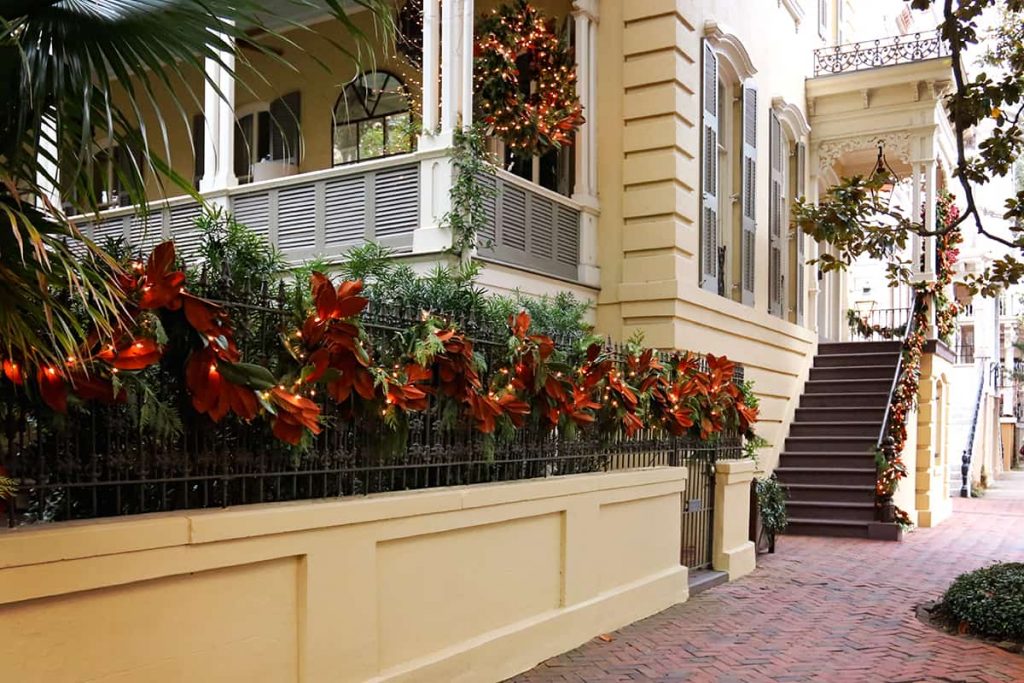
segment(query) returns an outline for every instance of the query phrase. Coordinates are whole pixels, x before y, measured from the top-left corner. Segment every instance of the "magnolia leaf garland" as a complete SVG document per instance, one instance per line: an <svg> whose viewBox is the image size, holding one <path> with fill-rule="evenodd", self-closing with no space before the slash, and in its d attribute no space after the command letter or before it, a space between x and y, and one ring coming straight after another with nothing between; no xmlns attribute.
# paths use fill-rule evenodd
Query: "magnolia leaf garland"
<svg viewBox="0 0 1024 683"><path fill-rule="evenodd" d="M582 106L576 93L576 71L573 51L555 29L554 20L545 17L525 0L517 0L495 10L478 22L478 38L475 45L474 72L478 116L516 155L533 156L571 144L575 132L584 122Z"/></svg>
<svg viewBox="0 0 1024 683"><path fill-rule="evenodd" d="M368 304L359 281L334 282L316 271L310 276L313 307L300 328L283 335L284 349L291 356L293 368L278 377L262 366L244 362L227 309L187 292L184 273L177 271L173 241L157 246L145 266L136 262L121 277L135 327L121 330L112 343L100 346L91 335L78 358L69 358L65 369L48 366L36 369L35 384L41 398L54 411L67 412L70 393L85 401L116 402L126 400L116 373L140 371L163 360L166 338L153 314L180 315L195 332L195 345L184 364L184 379L194 410L217 422L230 414L249 422L262 414L271 420L273 436L292 445L320 432L320 405L313 400L320 385L343 417L380 419L395 428L411 413L431 410L431 396L448 403L477 431L488 435L502 426L521 429L529 419L548 429L592 424L601 434L633 436L645 429L709 439L726 432L752 436L758 409L745 400L743 389L735 380L735 364L724 357L706 356L704 369L695 355L678 355L663 359L656 351L632 345L621 356L595 343L578 366L571 366L560 356L551 337L531 332L531 318L524 310L508 319L508 357L485 382L472 341L455 326L428 316L408 334L417 340L411 350L397 358L377 358L360 318ZM27 384L25 369L15 358L3 360L3 376L16 385Z"/></svg>

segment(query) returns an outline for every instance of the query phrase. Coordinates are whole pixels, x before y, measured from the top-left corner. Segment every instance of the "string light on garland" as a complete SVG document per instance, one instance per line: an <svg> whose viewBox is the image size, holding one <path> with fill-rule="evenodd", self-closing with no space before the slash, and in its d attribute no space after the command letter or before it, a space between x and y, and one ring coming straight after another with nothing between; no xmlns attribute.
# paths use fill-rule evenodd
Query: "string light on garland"
<svg viewBox="0 0 1024 683"><path fill-rule="evenodd" d="M576 94L576 71L573 51L555 29L554 20L545 17L525 0L518 0L493 11L479 23L475 52L474 72L478 116L513 152L531 156L572 144L573 135L584 121L582 106Z"/></svg>

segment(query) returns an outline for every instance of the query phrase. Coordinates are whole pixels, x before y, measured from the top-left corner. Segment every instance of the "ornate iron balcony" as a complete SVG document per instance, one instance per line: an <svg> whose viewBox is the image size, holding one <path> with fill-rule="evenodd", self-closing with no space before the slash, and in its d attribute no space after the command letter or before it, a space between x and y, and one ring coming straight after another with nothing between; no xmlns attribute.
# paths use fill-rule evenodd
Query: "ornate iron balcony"
<svg viewBox="0 0 1024 683"><path fill-rule="evenodd" d="M839 45L834 47L815 49L814 54L814 75L833 74L912 62L941 57L948 55L948 50L938 31L890 37Z"/></svg>

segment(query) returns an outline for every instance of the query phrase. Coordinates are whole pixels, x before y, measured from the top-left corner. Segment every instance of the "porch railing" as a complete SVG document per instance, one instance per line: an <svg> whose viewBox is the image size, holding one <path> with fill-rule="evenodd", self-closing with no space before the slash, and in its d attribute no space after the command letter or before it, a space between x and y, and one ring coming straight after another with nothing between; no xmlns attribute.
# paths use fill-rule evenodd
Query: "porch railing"
<svg viewBox="0 0 1024 683"><path fill-rule="evenodd" d="M372 161L239 186L217 195L239 221L277 247L289 262L296 263L322 255L329 258L367 241L376 241L403 255L413 252L413 236L425 218L421 172L443 149ZM574 201L501 170L481 178L488 188L485 225L477 226L481 244L480 255L485 259L576 282L579 277L581 209ZM200 235L194 224L202 208L191 196L151 203L143 213L131 207L108 210L97 216L78 216L79 223L88 235L100 242L106 237L120 237L143 252L163 240L175 238L179 252L188 260L199 244Z"/></svg>
<svg viewBox="0 0 1024 683"><path fill-rule="evenodd" d="M932 32L890 37L844 44L832 47L816 49L814 53L814 75L819 76L900 64L947 56L949 51L937 30Z"/></svg>
<svg viewBox="0 0 1024 683"><path fill-rule="evenodd" d="M578 279L580 209L575 203L563 196L535 185L503 170L480 176L480 182L487 189L485 201L486 222L478 231L481 257L573 280Z"/></svg>

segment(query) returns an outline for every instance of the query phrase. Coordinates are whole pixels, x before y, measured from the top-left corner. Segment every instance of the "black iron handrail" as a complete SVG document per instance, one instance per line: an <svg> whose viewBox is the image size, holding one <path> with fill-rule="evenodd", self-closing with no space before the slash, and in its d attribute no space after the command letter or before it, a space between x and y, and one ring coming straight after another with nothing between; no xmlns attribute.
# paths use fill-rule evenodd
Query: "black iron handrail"
<svg viewBox="0 0 1024 683"><path fill-rule="evenodd" d="M960 492L960 497L971 497L969 474L973 451L973 447L977 424L980 414L980 410L984 387L986 382L986 361L982 360L979 366L979 372L978 387L965 449L962 455L961 474L962 481Z"/></svg>
<svg viewBox="0 0 1024 683"><path fill-rule="evenodd" d="M863 69L907 63L946 56L948 52L940 33L936 30L932 32L890 37L844 44L826 48L819 48L814 51L814 75L833 74Z"/></svg>
<svg viewBox="0 0 1024 683"><path fill-rule="evenodd" d="M890 424L894 396L903 371L903 362L904 358L903 347L913 331L916 312L920 295L915 291L912 299L909 313L902 338L900 339L901 345L900 353L887 399L886 407L876 447L888 457L887 448L891 450L891 445L886 442Z"/></svg>

